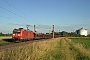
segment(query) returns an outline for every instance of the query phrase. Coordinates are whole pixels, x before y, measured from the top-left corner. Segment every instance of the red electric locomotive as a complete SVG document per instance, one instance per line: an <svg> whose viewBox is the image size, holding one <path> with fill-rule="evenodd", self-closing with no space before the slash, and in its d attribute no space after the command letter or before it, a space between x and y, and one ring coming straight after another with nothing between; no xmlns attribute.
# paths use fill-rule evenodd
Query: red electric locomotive
<svg viewBox="0 0 90 60"><path fill-rule="evenodd" d="M14 29L12 34L12 38L14 41L18 41L16 40L20 41L32 39L34 39L34 34L35 36L34 32L28 30L22 29L24 28L20 28L18 29Z"/></svg>

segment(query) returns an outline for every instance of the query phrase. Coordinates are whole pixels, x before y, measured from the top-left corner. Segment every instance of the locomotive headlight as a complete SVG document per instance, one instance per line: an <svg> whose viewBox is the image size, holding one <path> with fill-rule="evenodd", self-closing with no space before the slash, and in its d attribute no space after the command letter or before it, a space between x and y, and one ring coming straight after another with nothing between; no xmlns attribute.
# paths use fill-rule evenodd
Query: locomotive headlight
<svg viewBox="0 0 90 60"><path fill-rule="evenodd" d="M15 36L15 34L12 35Z"/></svg>
<svg viewBox="0 0 90 60"><path fill-rule="evenodd" d="M20 36L20 34L17 35Z"/></svg>

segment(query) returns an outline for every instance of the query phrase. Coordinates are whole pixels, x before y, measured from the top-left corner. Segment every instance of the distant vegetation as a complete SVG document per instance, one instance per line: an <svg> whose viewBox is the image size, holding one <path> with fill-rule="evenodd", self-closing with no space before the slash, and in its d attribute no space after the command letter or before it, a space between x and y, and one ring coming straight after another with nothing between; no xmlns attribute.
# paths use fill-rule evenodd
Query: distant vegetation
<svg viewBox="0 0 90 60"><path fill-rule="evenodd" d="M11 36L12 34L7 33L9 34L5 34L1 32L0 35L1 36Z"/></svg>
<svg viewBox="0 0 90 60"><path fill-rule="evenodd" d="M76 32L68 32L64 31L60 32L55 32L55 35L58 35L62 37L85 37L87 36L83 36L85 35L76 34ZM90 33L89 35L87 37L89 37L90 37Z"/></svg>

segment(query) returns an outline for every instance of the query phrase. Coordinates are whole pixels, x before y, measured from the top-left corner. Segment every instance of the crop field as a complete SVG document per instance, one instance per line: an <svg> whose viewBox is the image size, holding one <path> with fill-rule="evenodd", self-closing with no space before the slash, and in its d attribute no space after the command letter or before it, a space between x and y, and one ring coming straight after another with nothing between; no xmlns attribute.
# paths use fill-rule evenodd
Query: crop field
<svg viewBox="0 0 90 60"><path fill-rule="evenodd" d="M9 37L4 37L0 36L0 45L4 44L8 44L9 42L6 40L11 39L10 35Z"/></svg>
<svg viewBox="0 0 90 60"><path fill-rule="evenodd" d="M90 48L90 38L69 38L74 42L80 44L81 44L86 48Z"/></svg>
<svg viewBox="0 0 90 60"><path fill-rule="evenodd" d="M81 44L79 43L74 42L77 40L74 41L72 37L71 39L65 38L52 38L54 39L49 39L44 41L34 42L34 43L23 46L14 47L11 49L9 49L5 51L0 52L0 60L90 60L90 50L89 46L88 49ZM82 41L82 40L83 39L79 40ZM88 40L87 38L86 40Z"/></svg>

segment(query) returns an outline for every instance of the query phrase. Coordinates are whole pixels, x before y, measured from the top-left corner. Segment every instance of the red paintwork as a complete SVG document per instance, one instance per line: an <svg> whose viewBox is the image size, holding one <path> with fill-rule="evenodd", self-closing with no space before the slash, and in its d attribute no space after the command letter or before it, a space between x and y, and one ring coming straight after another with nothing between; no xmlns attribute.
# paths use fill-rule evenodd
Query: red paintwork
<svg viewBox="0 0 90 60"><path fill-rule="evenodd" d="M13 31L12 38L15 39L29 39L34 38L34 32L29 31L22 29L24 28L20 28L18 29L14 29ZM14 32L14 30L19 30L21 32Z"/></svg>

